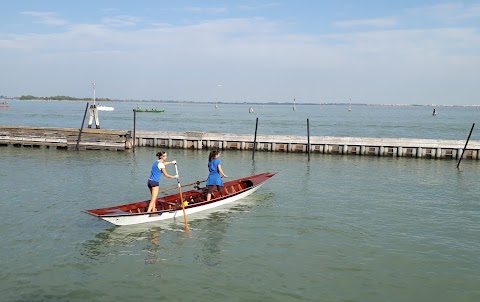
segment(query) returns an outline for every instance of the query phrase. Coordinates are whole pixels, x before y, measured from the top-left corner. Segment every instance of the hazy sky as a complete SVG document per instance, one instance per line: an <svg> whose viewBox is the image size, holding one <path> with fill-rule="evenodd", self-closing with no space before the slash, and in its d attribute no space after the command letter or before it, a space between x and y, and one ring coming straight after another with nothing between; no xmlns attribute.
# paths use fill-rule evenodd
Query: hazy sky
<svg viewBox="0 0 480 302"><path fill-rule="evenodd" d="M290 102L295 98L297 102L347 102L351 97L352 103L451 104L480 104L480 1L371 1L367 0L325 1L316 0L308 1L257 0L247 1L164 1L88 0L74 1L52 0L47 1L33 0L11 1L1 0L0 19L0 95L15 96L30 94L37 96L66 95L76 97L93 97L92 83L96 81L96 96L123 99L167 99L191 101L215 101Z"/></svg>

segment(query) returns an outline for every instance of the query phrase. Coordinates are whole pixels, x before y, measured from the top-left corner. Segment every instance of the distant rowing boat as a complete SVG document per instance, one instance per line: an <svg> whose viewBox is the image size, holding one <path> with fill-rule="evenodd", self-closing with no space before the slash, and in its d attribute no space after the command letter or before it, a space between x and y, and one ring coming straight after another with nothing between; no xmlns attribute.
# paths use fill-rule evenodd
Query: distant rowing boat
<svg viewBox="0 0 480 302"><path fill-rule="evenodd" d="M144 112L159 113L165 112L165 110L163 109L135 109L136 112Z"/></svg>

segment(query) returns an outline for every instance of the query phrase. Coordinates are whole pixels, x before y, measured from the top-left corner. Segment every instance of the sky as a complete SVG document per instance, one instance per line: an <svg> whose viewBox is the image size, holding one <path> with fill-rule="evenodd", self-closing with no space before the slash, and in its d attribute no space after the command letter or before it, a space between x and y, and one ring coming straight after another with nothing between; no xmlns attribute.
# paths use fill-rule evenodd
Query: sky
<svg viewBox="0 0 480 302"><path fill-rule="evenodd" d="M309 0L196 1L96 0L69 1L59 0L30 0L14 1L0 0L0 95L9 96L31 95L50 96L93 97L94 82L96 97L127 100L167 100L205 102L276 102L319 103L344 102L378 104L480 105L480 1L397 1L347 0L331 1Z"/></svg>

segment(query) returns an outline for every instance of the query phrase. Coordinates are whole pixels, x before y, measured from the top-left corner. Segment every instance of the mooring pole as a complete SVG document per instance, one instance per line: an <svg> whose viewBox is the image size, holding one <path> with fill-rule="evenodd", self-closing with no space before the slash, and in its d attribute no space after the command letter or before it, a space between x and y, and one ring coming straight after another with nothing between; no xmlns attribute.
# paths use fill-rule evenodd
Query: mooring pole
<svg viewBox="0 0 480 302"><path fill-rule="evenodd" d="M79 133L76 146L76 147L77 152L79 148L79 144L81 137L81 136L83 129L85 119L86 115L89 105L89 103L87 102L83 118L80 130L79 129Z"/></svg>
<svg viewBox="0 0 480 302"><path fill-rule="evenodd" d="M307 117L307 149L308 157L308 161L310 161L310 137L309 124L309 120Z"/></svg>
<svg viewBox="0 0 480 302"><path fill-rule="evenodd" d="M136 137L136 109L133 109L133 152L135 153Z"/></svg>
<svg viewBox="0 0 480 302"><path fill-rule="evenodd" d="M462 151L462 153L459 160L457 165L457 169L458 169L461 161L463 157L463 155L468 143L473 130L475 125L475 123L473 123L469 134L464 147Z"/></svg>
<svg viewBox="0 0 480 302"><path fill-rule="evenodd" d="M99 121L98 110L95 101L95 87L96 85L94 81L93 86L93 104L90 108L90 113L88 125L88 128L91 128L92 126L93 119L95 119L96 129L100 129L100 125Z"/></svg>
<svg viewBox="0 0 480 302"><path fill-rule="evenodd" d="M254 160L254 158L256 147L256 140L257 134L258 122L258 118L257 116L256 121L255 131L254 140L253 147L252 160Z"/></svg>

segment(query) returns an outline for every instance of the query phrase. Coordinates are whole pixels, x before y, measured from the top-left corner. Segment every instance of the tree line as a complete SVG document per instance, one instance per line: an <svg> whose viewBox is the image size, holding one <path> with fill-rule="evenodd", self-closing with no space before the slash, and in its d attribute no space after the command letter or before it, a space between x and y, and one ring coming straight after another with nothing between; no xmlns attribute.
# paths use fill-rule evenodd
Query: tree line
<svg viewBox="0 0 480 302"><path fill-rule="evenodd" d="M67 96L58 96L40 97L29 95L23 95L18 99L21 100L53 100L80 101L93 101L93 98L78 98ZM107 101L111 101L111 99L107 98L96 98L96 101L101 102Z"/></svg>

